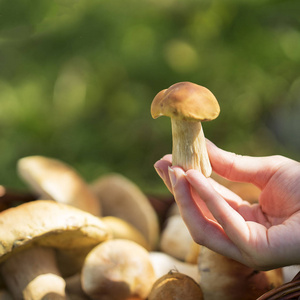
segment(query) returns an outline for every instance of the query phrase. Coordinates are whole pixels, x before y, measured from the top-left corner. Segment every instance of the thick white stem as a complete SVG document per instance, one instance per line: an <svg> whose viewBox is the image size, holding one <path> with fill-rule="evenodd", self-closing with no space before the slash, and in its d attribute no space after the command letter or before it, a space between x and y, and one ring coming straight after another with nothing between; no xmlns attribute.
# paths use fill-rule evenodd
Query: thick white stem
<svg viewBox="0 0 300 300"><path fill-rule="evenodd" d="M208 178L211 174L212 170L207 151L206 147L206 143L202 127L201 122L190 121L182 120L171 118L172 126L172 135L173 141L172 158L173 164L181 167L185 170L191 169L195 169L201 171Z"/></svg>
<svg viewBox="0 0 300 300"><path fill-rule="evenodd" d="M1 273L9 290L15 299L33 300L50 299L59 299L63 300L67 298L65 294L65 280L61 277L55 261L55 253L53 249L41 247L34 247L15 254L6 260L1 267Z"/></svg>

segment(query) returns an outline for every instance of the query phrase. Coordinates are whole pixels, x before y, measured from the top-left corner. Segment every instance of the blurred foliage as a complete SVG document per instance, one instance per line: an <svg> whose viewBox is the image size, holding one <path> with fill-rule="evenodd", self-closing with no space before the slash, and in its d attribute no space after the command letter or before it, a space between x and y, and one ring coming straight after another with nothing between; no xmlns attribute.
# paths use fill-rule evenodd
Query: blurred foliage
<svg viewBox="0 0 300 300"><path fill-rule="evenodd" d="M21 157L38 154L58 158L73 166L89 182L108 172L119 172L129 177L148 193L167 192L152 167L153 163L165 154L171 152L171 133L170 120L163 117L153 121L150 114L150 105L157 92L179 81L190 81L206 86L216 95L221 107L219 119L203 124L205 135L219 146L236 153L254 155L282 154L298 160L300 147L299 131L300 93L300 2L296 0L223 0L216 1L192 0L179 1L171 0L117 0L113 1L95 0L16 1L0 0L0 183L12 187L23 187L16 173L16 162Z"/></svg>

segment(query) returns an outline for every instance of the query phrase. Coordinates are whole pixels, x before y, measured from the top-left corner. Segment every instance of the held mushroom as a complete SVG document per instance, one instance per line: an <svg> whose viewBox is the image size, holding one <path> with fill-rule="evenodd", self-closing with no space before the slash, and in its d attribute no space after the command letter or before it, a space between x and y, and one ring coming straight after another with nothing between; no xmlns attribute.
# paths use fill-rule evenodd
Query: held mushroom
<svg viewBox="0 0 300 300"><path fill-rule="evenodd" d="M150 260L148 251L133 241L118 239L114 239L102 243L95 247L86 257L82 270L82 288L89 297L94 300L104 300L108 299L123 300L135 297L145 299L148 295L152 286L156 279L154 271Z"/></svg>
<svg viewBox="0 0 300 300"><path fill-rule="evenodd" d="M65 282L61 275L63 274L64 268L68 268L72 264L77 264L79 259L82 263L88 252L95 246L101 242L111 237L111 234L106 225L98 218L90 214L70 206L59 203L49 200L37 200L20 205L6 210L0 213L0 272L7 287L15 299L35 300L42 299L46 295L55 297L55 299L66 299L65 290ZM57 264L56 255L56 251L62 253L66 251L69 255L74 254L65 265Z"/></svg>
<svg viewBox="0 0 300 300"><path fill-rule="evenodd" d="M213 94L205 87L189 82L179 82L159 92L155 97L151 105L151 114L154 119L164 115L171 118L173 146L172 147L172 163L183 168L185 170L192 169L196 169L200 171L207 177L211 176L212 171L206 147L206 143L202 127L201 122L212 120L218 117L220 110L218 102Z"/></svg>
<svg viewBox="0 0 300 300"><path fill-rule="evenodd" d="M52 199L58 202L73 206L95 215L100 216L101 214L101 207L100 202L91 192L87 184L74 169L65 163L59 160L42 156L29 156L20 159L17 164L17 169L20 177L39 195L41 199Z"/></svg>

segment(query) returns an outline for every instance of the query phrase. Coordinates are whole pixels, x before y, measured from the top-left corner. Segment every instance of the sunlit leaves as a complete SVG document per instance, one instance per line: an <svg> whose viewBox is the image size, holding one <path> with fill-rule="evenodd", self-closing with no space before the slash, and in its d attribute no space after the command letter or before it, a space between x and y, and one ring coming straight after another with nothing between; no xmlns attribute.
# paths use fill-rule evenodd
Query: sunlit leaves
<svg viewBox="0 0 300 300"><path fill-rule="evenodd" d="M295 157L300 145L292 141L299 124L297 113L299 109L300 26L299 15L300 1L289 0L239 1L233 0L220 1L196 0L175 1L139 0L118 1L78 0L38 1L18 0L14 1L2 0L0 4L0 146L2 153L0 157L0 167L10 172L0 174L1 183L16 184L15 163L19 157L34 154L42 154L66 160L82 171L84 176L91 179L105 171L119 171L130 176L149 190L160 183L153 170L153 162L171 150L171 130L169 119L152 120L150 113L150 104L156 93L176 82L187 80L206 86L215 94L220 103L221 111L219 118L204 125L206 136L219 145L229 150L241 153L264 155L286 151Z"/></svg>

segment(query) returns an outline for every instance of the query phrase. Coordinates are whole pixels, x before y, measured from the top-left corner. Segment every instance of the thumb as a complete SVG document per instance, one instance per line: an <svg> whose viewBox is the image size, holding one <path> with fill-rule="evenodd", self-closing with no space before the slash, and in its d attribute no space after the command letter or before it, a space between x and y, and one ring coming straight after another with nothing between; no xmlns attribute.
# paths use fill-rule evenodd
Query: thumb
<svg viewBox="0 0 300 300"><path fill-rule="evenodd" d="M209 156L213 171L221 176L233 181L246 182L252 183L261 188L262 188L266 185L270 178L277 170L281 159L275 159L280 156L257 157L245 156L226 151L219 148L211 142L212 141L207 140L207 148Z"/></svg>

